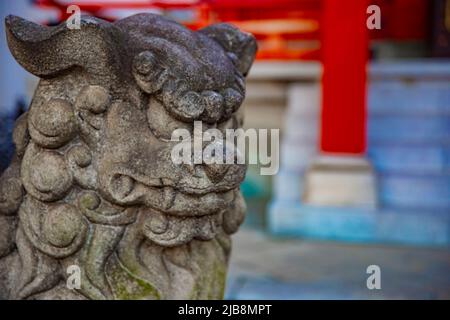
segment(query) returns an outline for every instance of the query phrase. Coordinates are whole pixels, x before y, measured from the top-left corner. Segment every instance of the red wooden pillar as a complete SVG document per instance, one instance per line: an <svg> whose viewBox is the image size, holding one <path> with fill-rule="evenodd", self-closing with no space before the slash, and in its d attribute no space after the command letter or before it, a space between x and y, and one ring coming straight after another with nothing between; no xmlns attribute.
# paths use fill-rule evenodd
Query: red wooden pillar
<svg viewBox="0 0 450 320"><path fill-rule="evenodd" d="M366 65L368 57L368 30L366 26L367 16L366 12L368 4L367 0L324 0L322 53L323 57L322 100L321 129L321 137L320 146L323 153L361 154L365 153L366 147Z"/></svg>

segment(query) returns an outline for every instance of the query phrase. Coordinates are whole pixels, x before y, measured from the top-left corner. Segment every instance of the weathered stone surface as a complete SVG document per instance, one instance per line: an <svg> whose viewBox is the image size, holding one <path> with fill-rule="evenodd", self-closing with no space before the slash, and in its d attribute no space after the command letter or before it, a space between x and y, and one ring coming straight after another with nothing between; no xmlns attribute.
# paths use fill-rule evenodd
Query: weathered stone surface
<svg viewBox="0 0 450 320"><path fill-rule="evenodd" d="M41 78L28 112L19 118L14 133L16 155L0 181L0 297L7 299L131 299L222 298L231 243L229 235L235 232L244 219L245 203L238 189L246 170L244 165L232 164L219 168L203 164L192 167L174 164L169 154L175 142L167 141L175 128L192 130L194 120L202 120L220 129L226 123L242 124L238 109L245 95L244 79L255 57L256 43L253 37L225 24L219 24L194 32L158 15L140 14L112 23L89 17L82 17L81 28L69 30L64 23L55 27L41 26L11 15L6 20L7 39L12 54L25 69ZM68 268L74 265L81 269L81 288L71 289L67 286Z"/></svg>

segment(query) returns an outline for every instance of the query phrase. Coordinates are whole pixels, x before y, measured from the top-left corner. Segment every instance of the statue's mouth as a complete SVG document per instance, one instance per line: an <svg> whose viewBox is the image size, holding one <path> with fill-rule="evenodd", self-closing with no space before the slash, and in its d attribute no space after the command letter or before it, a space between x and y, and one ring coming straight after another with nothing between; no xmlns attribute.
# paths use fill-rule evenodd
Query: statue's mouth
<svg viewBox="0 0 450 320"><path fill-rule="evenodd" d="M176 186L170 179L147 179L144 183L128 175L120 174L114 174L110 181L109 193L118 204L129 206L136 205L139 209L139 216L137 222L146 238L160 245L169 246L177 246L188 242L193 239L204 240L210 240L215 236L226 219L230 219L228 212L236 199L238 184L218 188L211 187L202 189L193 187L187 187L181 183Z"/></svg>
<svg viewBox="0 0 450 320"><path fill-rule="evenodd" d="M163 212L147 208L142 208L137 222L146 238L160 245L167 246L176 246L187 243L193 239L204 240L210 240L216 236L218 230L223 224L224 215L223 211L211 215L180 217L167 214Z"/></svg>
<svg viewBox="0 0 450 320"><path fill-rule="evenodd" d="M142 204L175 216L201 216L216 213L231 205L234 199L234 191L239 185L238 183L231 185L212 185L205 188L201 188L184 184L182 182L176 183L172 180L163 178L155 179L147 179L144 183L128 175L121 174L117 174L112 176L109 189L110 193L114 200L120 204Z"/></svg>

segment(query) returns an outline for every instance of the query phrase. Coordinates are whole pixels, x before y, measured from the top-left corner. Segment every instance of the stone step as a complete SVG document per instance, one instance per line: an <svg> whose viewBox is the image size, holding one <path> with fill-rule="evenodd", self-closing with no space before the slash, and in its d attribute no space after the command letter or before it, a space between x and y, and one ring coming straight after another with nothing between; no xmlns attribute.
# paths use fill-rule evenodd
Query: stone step
<svg viewBox="0 0 450 320"><path fill-rule="evenodd" d="M419 116L409 115L401 116L397 115L383 116L377 116L371 115L368 120L368 143L388 143L408 145L413 144L442 144L450 144L450 116L435 116L431 115Z"/></svg>
<svg viewBox="0 0 450 320"><path fill-rule="evenodd" d="M356 242L369 242L398 243L420 245L435 245L450 246L450 221L448 216L435 214L428 210L413 210L406 211L389 209L373 210L366 210L358 208L326 207L310 206L304 205L299 202L275 200L268 206L269 228L272 234L284 236L298 236L306 238L337 240Z"/></svg>
<svg viewBox="0 0 450 320"><path fill-rule="evenodd" d="M414 208L442 210L447 210L447 215L450 216L450 173L420 176L391 174L379 174L378 179L379 199L383 207L404 208Z"/></svg>
<svg viewBox="0 0 450 320"><path fill-rule="evenodd" d="M380 114L400 114L410 115L415 113L422 114L450 113L450 80L438 81L424 81L412 80L408 81L395 79L387 80L385 79L381 81L372 81L369 86L368 97L368 107L369 113Z"/></svg>
<svg viewBox="0 0 450 320"><path fill-rule="evenodd" d="M434 174L440 174L446 172L450 172L450 151L448 147L442 146L429 146L425 145L421 146L388 145L377 145L375 144L368 147L368 156L371 160L377 172L384 173L394 173L415 175Z"/></svg>

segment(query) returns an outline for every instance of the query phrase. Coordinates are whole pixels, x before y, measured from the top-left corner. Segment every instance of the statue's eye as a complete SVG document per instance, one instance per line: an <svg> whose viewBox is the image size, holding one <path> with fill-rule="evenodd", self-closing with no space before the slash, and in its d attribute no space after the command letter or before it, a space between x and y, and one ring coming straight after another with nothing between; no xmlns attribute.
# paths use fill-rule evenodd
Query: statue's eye
<svg viewBox="0 0 450 320"><path fill-rule="evenodd" d="M151 98L149 104L147 111L147 120L150 128L153 134L158 138L162 140L171 140L172 132L177 129L186 129L191 133L193 129L193 123L188 123L182 122L172 117L165 108L158 100Z"/></svg>

